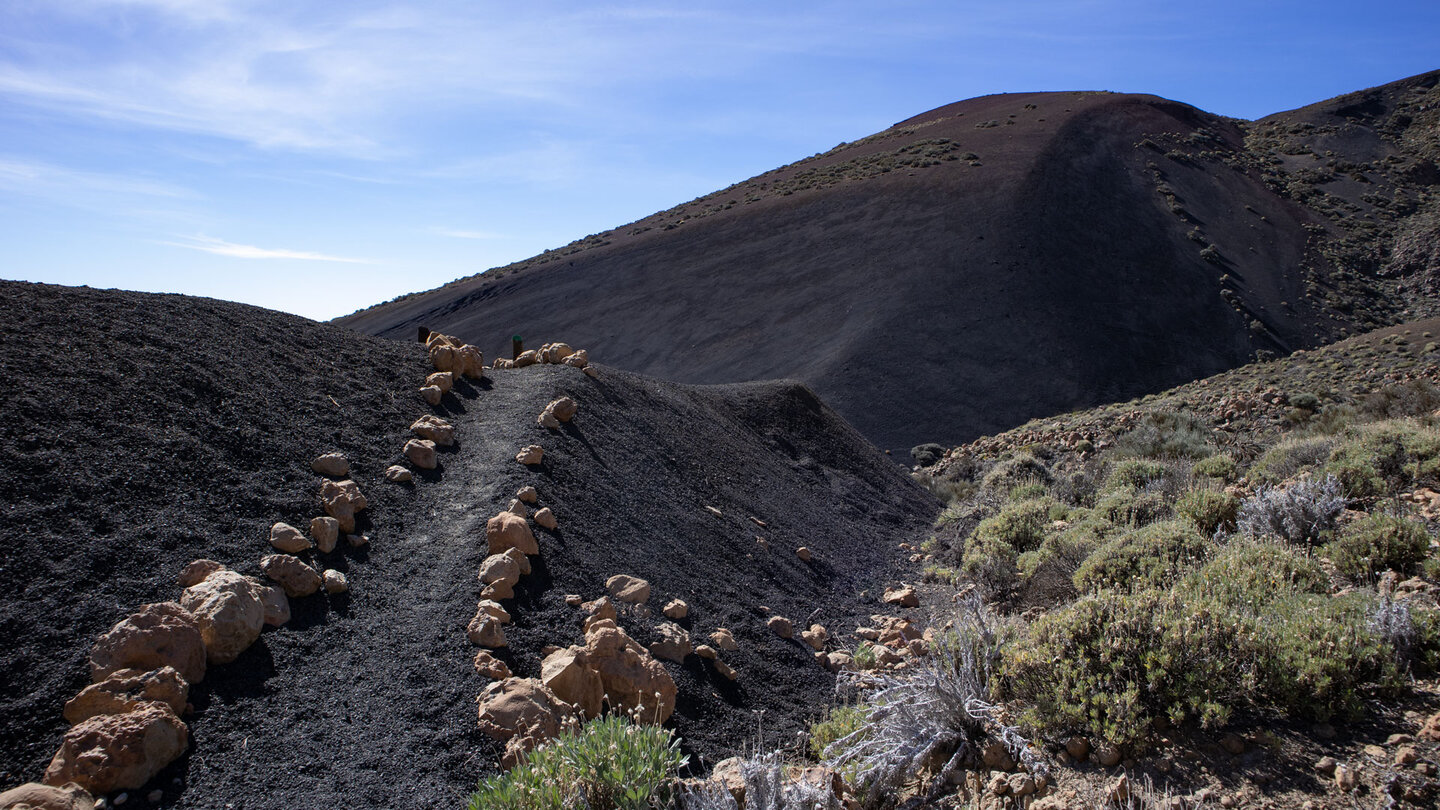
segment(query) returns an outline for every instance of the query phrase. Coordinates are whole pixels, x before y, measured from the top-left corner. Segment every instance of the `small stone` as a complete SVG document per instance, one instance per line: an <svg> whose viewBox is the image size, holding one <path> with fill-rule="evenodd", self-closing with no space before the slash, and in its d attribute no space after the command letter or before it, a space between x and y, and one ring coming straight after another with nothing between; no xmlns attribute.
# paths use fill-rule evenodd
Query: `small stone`
<svg viewBox="0 0 1440 810"><path fill-rule="evenodd" d="M530 555L539 554L538 543L525 518L507 511L502 512L488 520L486 526L486 533L489 555L500 554L511 548L517 548L522 554Z"/></svg>
<svg viewBox="0 0 1440 810"><path fill-rule="evenodd" d="M1115 766L1119 764L1122 758L1121 752L1117 747L1110 745L1100 745L1093 750L1093 757L1100 765L1107 768Z"/></svg>
<svg viewBox="0 0 1440 810"><path fill-rule="evenodd" d="M418 437L432 441L438 446L450 446L454 443L455 427L446 420L434 415L427 415L419 418L410 426L411 431Z"/></svg>
<svg viewBox="0 0 1440 810"><path fill-rule="evenodd" d="M435 442L424 439L409 439L403 449L404 456L417 468L424 470L434 470L438 465Z"/></svg>
<svg viewBox="0 0 1440 810"><path fill-rule="evenodd" d="M358 485L352 480L335 481L327 480L321 484L320 495L322 505L326 513L339 521L340 530L348 533L355 531L355 513L364 510L368 505L368 501L360 491Z"/></svg>
<svg viewBox="0 0 1440 810"><path fill-rule="evenodd" d="M208 663L219 664L232 662L258 638L264 625L265 610L261 599L263 587L258 581L231 571L218 571L182 593L179 604L196 619L205 644Z"/></svg>
<svg viewBox="0 0 1440 810"><path fill-rule="evenodd" d="M887 604L893 604L905 608L913 608L919 605L918 595L912 586L901 586L896 588L885 590L882 601Z"/></svg>
<svg viewBox="0 0 1440 810"><path fill-rule="evenodd" d="M326 569L323 573L323 587L328 594L336 594L348 591L348 579L344 573L335 569Z"/></svg>
<svg viewBox="0 0 1440 810"><path fill-rule="evenodd" d="M7 810L27 808L34 810L92 810L99 805L87 791L78 784L70 783L60 786L47 785L36 783L27 783L0 793L0 808Z"/></svg>
<svg viewBox="0 0 1440 810"><path fill-rule="evenodd" d="M787 618L777 615L771 617L767 622L767 627L773 632L782 638L789 639L793 637L793 623Z"/></svg>
<svg viewBox="0 0 1440 810"><path fill-rule="evenodd" d="M812 552L808 547L802 546L796 549L796 555L801 561L808 562L812 560Z"/></svg>
<svg viewBox="0 0 1440 810"><path fill-rule="evenodd" d="M849 666L853 663L853 658L851 654L843 651L833 651L826 654L826 664L828 669L833 672L838 672Z"/></svg>
<svg viewBox="0 0 1440 810"><path fill-rule="evenodd" d="M1243 754L1246 749L1246 743L1243 737L1237 734L1231 733L1227 733L1221 737L1219 743L1224 750L1232 755L1237 756Z"/></svg>
<svg viewBox="0 0 1440 810"><path fill-rule="evenodd" d="M553 430L558 430L561 424L551 410L543 410L536 418L537 425L543 428Z"/></svg>
<svg viewBox="0 0 1440 810"><path fill-rule="evenodd" d="M542 464L544 451L541 446L532 444L524 447L516 454L516 460L520 463L529 466Z"/></svg>
<svg viewBox="0 0 1440 810"><path fill-rule="evenodd" d="M578 410L578 405L569 397L560 397L547 405L546 411L552 413L557 420L562 423L568 423L573 419Z"/></svg>
<svg viewBox="0 0 1440 810"><path fill-rule="evenodd" d="M447 393L453 389L454 377L451 372L435 372L426 377L426 385L434 386L440 389L442 393Z"/></svg>
<svg viewBox="0 0 1440 810"><path fill-rule="evenodd" d="M740 648L731 631L725 628L719 628L710 634L710 638L716 647L724 651L734 651Z"/></svg>
<svg viewBox="0 0 1440 810"><path fill-rule="evenodd" d="M688 605L685 601L678 599L673 599L664 606L662 610L663 615L670 619L675 620L684 619L688 614Z"/></svg>
<svg viewBox="0 0 1440 810"><path fill-rule="evenodd" d="M1335 784L1341 791L1349 792L1354 790L1358 781L1356 774L1349 766L1341 764L1336 766L1333 773Z"/></svg>
<svg viewBox="0 0 1440 810"><path fill-rule="evenodd" d="M1091 747L1088 739L1080 736L1074 736L1065 741L1065 749L1069 756L1077 763L1083 763L1088 760Z"/></svg>
<svg viewBox="0 0 1440 810"><path fill-rule="evenodd" d="M1393 761L1396 766L1408 766L1413 765L1419 761L1419 753L1415 746L1411 745L1403 745L1396 750Z"/></svg>
<svg viewBox="0 0 1440 810"><path fill-rule="evenodd" d="M1387 739L1385 745L1390 746L1409 744L1415 742L1415 736L1404 733L1396 733L1390 735Z"/></svg>
<svg viewBox="0 0 1440 810"><path fill-rule="evenodd" d="M311 595L319 590L323 582L320 573L294 556L283 555L269 555L261 559L260 563L263 573L282 587L289 598L297 598Z"/></svg>
<svg viewBox="0 0 1440 810"><path fill-rule="evenodd" d="M1333 775L1338 764L1337 760L1333 757L1328 755L1322 757L1314 763L1313 768L1316 772L1326 776Z"/></svg>
<svg viewBox="0 0 1440 810"><path fill-rule="evenodd" d="M1122 806L1128 804L1131 794L1131 786L1127 775L1121 775L1107 786L1106 794L1109 805L1114 806Z"/></svg>
<svg viewBox="0 0 1440 810"><path fill-rule="evenodd" d="M320 455L311 461L312 470L319 474L334 477L343 477L348 475L350 467L348 460L344 454L337 452L331 452Z"/></svg>
<svg viewBox="0 0 1440 810"><path fill-rule="evenodd" d="M607 578L606 587L611 596L619 601L637 604L641 604L647 601L650 595L650 584L644 579L630 575L618 574Z"/></svg>
<svg viewBox="0 0 1440 810"><path fill-rule="evenodd" d="M270 544L278 550L289 553L300 553L312 547L312 543L295 527L283 522L278 522L272 525L270 533Z"/></svg>
<svg viewBox="0 0 1440 810"><path fill-rule="evenodd" d="M580 607L583 603L583 597L578 594L568 594L563 598L566 604L571 607Z"/></svg>
<svg viewBox="0 0 1440 810"><path fill-rule="evenodd" d="M738 672L724 662L717 659L711 663L717 672L728 680L733 681L738 678Z"/></svg>
<svg viewBox="0 0 1440 810"><path fill-rule="evenodd" d="M538 493L535 487L527 485L519 489L516 494L516 498L528 504L534 504L538 502Z"/></svg>
<svg viewBox="0 0 1440 810"><path fill-rule="evenodd" d="M360 548L368 545L370 541L369 535L361 535L351 534L347 536L347 544L353 548Z"/></svg>
<svg viewBox="0 0 1440 810"><path fill-rule="evenodd" d="M656 658L682 663L692 650L689 634L682 628L671 622L662 622L655 629L657 640L649 645L649 653Z"/></svg>
<svg viewBox="0 0 1440 810"><path fill-rule="evenodd" d="M501 622L482 610L471 620L467 628L467 636L471 643L483 647L497 648L507 646L504 630Z"/></svg>
<svg viewBox="0 0 1440 810"><path fill-rule="evenodd" d="M553 513L548 506L537 511L534 515L534 520L536 524L547 530L555 530L559 524Z"/></svg>
<svg viewBox="0 0 1440 810"><path fill-rule="evenodd" d="M508 505L506 511L527 519L530 515L528 508L517 498L511 500Z"/></svg>
<svg viewBox="0 0 1440 810"><path fill-rule="evenodd" d="M708 645L700 645L695 648L696 655L703 659L710 660L714 660L718 659L718 652L712 647Z"/></svg>
<svg viewBox="0 0 1440 810"><path fill-rule="evenodd" d="M339 535L339 522L334 518L326 516L313 518L310 523L310 533L316 546L321 553L329 553L333 551L337 543Z"/></svg>
<svg viewBox="0 0 1440 810"><path fill-rule="evenodd" d="M1016 766L1015 762L1011 754L1001 742L991 739L982 747L981 756L984 765L992 770L1004 771L1008 772L1014 770Z"/></svg>
<svg viewBox="0 0 1440 810"><path fill-rule="evenodd" d="M147 801L153 804L159 802L163 799L164 795L163 791L159 789L154 789L147 794Z"/></svg>
<svg viewBox="0 0 1440 810"><path fill-rule="evenodd" d="M260 598L264 612L264 622L267 625L276 627L285 625L291 618L291 612L288 599L282 587L275 585L263 587L260 592Z"/></svg>
<svg viewBox="0 0 1440 810"><path fill-rule="evenodd" d="M809 629L801 633L802 640L813 649L818 651L823 649L828 639L828 633L825 627L819 624L812 624Z"/></svg>
<svg viewBox="0 0 1440 810"><path fill-rule="evenodd" d="M507 664L496 658L489 651L481 650L476 653L473 663L475 670L483 676L497 680L502 680L512 677L512 673Z"/></svg>
<svg viewBox="0 0 1440 810"><path fill-rule="evenodd" d="M413 481L413 474L408 468L397 464L387 468L384 475L387 481L393 483L405 483Z"/></svg>
<svg viewBox="0 0 1440 810"><path fill-rule="evenodd" d="M583 373L592 378L598 379L598 373L596 369L592 366L586 366L582 368Z"/></svg>
<svg viewBox="0 0 1440 810"><path fill-rule="evenodd" d="M1378 761L1382 761L1388 758L1388 754L1382 747L1373 744L1365 746L1363 750L1366 756Z"/></svg>
<svg viewBox="0 0 1440 810"><path fill-rule="evenodd" d="M427 385L420 388L419 392L427 403L432 406L436 406L440 405L444 394L438 386L431 385Z"/></svg>

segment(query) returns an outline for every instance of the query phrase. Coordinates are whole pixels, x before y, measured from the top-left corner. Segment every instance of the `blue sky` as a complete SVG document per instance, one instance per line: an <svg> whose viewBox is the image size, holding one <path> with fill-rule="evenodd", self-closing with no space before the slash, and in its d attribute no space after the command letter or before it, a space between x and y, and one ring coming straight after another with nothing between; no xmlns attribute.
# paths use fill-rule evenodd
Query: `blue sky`
<svg viewBox="0 0 1440 810"><path fill-rule="evenodd" d="M652 213L956 100L1006 91L1098 89L1159 94L1227 115L1252 118L1440 67L1440 2L1086 2L872 2L500 3L458 0L399 3L364 0L4 0L0 19L0 278L205 295L242 301L322 319L510 262Z"/></svg>

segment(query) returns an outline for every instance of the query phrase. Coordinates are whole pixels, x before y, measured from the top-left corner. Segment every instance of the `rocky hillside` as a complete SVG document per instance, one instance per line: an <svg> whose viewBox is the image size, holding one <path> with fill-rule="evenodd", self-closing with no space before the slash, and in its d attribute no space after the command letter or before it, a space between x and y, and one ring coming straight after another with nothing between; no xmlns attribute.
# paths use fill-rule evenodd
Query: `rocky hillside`
<svg viewBox="0 0 1440 810"><path fill-rule="evenodd" d="M487 526L527 486L554 519L529 522L539 544L510 599L494 594L512 618L492 656L520 677L537 678L548 648L584 644L587 609L570 604L603 597L614 574L647 579L651 596L642 606L618 603L617 624L644 649L681 627L698 646L723 626L739 645L710 662L693 653L657 664L678 689L669 723L695 762L712 762L761 729L768 739L794 737L833 692L834 676L799 636L811 624L850 628L885 608L876 597L897 578L898 543L916 540L938 510L938 503L798 382L691 388L595 365L589 374L564 364L487 371L484 380L458 382L431 407L419 391L431 369L424 346L377 339L269 311L209 300L5 282L0 288L0 369L9 383L0 394L0 589L0 645L5 648L0 780L4 787L40 778L69 726L61 710L92 678L87 659L97 638L144 604L179 599L181 569L201 557L269 583L259 561L294 541L298 559L345 575L349 590L291 597L289 622L266 630L231 663L213 663L179 708L190 739L188 752L127 798L135 806L189 807L328 805L431 807L461 804L479 776L497 769L503 745L481 733L475 700L491 681L472 664L479 571L494 543ZM325 551L271 529L279 521L306 530L321 512L321 480L311 460L332 450L348 457L349 475L367 500L350 541ZM402 453L418 416L448 419L455 435L427 470L423 452ZM549 401L570 396L578 411L555 431L536 424ZM794 621L794 639L784 639L767 625L777 615ZM538 465L518 463L516 452L532 443L544 449ZM673 623L660 610L678 598L689 612ZM396 464L410 469L413 481L391 482L385 473Z"/></svg>
<svg viewBox="0 0 1440 810"><path fill-rule="evenodd" d="M1431 311L1434 295L1437 72L1253 122L1222 118L1164 98L1091 92L996 95L956 103L644 219L517 263L349 315L339 322L365 333L410 340L419 324L459 335L489 352L508 351L510 337L564 334L621 367L680 381L707 383L788 377L804 380L872 440L894 450L930 440L956 444L1036 417L1152 392L1248 363Z"/></svg>

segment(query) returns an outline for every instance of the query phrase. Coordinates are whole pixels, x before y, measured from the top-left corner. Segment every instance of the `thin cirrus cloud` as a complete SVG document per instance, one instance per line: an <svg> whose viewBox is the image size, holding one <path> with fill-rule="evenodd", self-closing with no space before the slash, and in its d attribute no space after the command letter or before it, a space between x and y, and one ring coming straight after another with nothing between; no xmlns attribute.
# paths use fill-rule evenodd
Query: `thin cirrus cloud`
<svg viewBox="0 0 1440 810"><path fill-rule="evenodd" d="M317 252L267 248L229 242L221 239L201 235L192 237L182 237L187 241L165 241L160 244L195 250L228 257L245 259L298 260L362 264L374 264L375 262L366 259L334 256Z"/></svg>
<svg viewBox="0 0 1440 810"><path fill-rule="evenodd" d="M439 235L453 238L479 240L490 240L503 238L503 235L495 232L477 230L442 228L437 228L433 231Z"/></svg>

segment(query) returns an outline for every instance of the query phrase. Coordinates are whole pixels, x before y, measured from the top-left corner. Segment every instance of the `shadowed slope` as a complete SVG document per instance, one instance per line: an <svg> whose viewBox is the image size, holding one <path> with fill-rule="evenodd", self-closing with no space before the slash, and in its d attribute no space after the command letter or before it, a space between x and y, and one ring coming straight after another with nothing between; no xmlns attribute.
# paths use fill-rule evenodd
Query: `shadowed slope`
<svg viewBox="0 0 1440 810"><path fill-rule="evenodd" d="M1258 352L1281 352L1332 340L1353 324L1367 325L1394 316L1395 291L1325 246L1326 216L1286 190L1266 152L1246 150L1248 125L1154 97L1097 92L993 95L939 108L866 138L530 260L346 316L339 323L372 334L408 339L418 324L458 334L490 351L508 351L508 337L562 334L622 367L689 382L722 382L792 375L810 384L874 442L895 449L928 440L958 442L1045 414L1159 389L1247 362ZM1348 308L1315 290L1338 280L1373 287L1376 306Z"/></svg>

